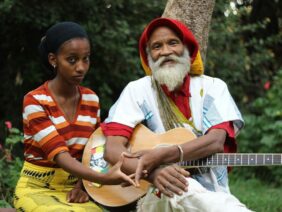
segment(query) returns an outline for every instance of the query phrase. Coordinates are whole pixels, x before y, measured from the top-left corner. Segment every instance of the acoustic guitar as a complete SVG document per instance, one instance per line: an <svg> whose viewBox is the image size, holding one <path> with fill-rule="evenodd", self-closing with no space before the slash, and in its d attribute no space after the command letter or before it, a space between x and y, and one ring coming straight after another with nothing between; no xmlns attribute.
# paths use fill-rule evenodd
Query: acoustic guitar
<svg viewBox="0 0 282 212"><path fill-rule="evenodd" d="M278 153L275 154L271 153L218 153L202 159L191 161L184 161L178 164L181 166L187 168L204 167L229 166L259 166L282 165L282 154ZM82 180L88 194L97 202L104 206L113 207L125 206L137 200L144 195L145 195L150 185L147 181L141 180L139 189L132 186L128 187L122 187L119 185L101 185L90 182L86 180ZM139 124L134 130L128 146L129 151L133 152L146 149L151 149L159 146L180 144L195 139L196 137L190 130L183 128L176 128L168 131L162 134L158 134L154 133L143 125ZM109 165L103 158L104 151L105 137L102 132L101 128L98 128L91 136L84 150L82 162L85 166L91 167L93 170L101 172L107 172Z"/></svg>

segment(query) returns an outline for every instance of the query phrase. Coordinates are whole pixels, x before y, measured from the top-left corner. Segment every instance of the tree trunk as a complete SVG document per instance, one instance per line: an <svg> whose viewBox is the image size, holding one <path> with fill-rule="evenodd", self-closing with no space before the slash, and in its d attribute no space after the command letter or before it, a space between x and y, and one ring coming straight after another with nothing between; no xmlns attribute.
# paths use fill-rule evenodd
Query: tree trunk
<svg viewBox="0 0 282 212"><path fill-rule="evenodd" d="M179 20L186 24L191 30L195 36L199 44L200 48L201 56L205 65L205 59L207 48L208 40L208 36L212 14L215 2L215 0L168 0L163 14L162 16Z"/></svg>

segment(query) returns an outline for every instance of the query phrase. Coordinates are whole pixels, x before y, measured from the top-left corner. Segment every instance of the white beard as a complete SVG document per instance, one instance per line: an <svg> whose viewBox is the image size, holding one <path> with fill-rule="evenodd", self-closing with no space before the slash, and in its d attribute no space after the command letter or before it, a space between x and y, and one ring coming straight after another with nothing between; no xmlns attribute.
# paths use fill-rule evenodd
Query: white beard
<svg viewBox="0 0 282 212"><path fill-rule="evenodd" d="M186 75L189 73L190 69L190 58L189 53L187 48L185 48L182 56L178 56L174 55L164 56L160 57L157 61L153 61L153 60L150 54L148 52L148 59L149 67L151 68L153 77L160 85L166 85L168 89L170 92L175 90L181 86ZM173 64L170 64L162 66L160 66L164 60L169 59L170 59L175 61L177 63Z"/></svg>

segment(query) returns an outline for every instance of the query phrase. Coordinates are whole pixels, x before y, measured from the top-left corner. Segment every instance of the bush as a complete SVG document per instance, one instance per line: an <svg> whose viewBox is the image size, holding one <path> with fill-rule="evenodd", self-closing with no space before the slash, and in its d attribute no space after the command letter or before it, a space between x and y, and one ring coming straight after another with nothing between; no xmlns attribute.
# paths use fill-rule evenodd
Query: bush
<svg viewBox="0 0 282 212"><path fill-rule="evenodd" d="M4 142L1 142L0 147L0 180L1 178L0 185L0 197L1 199L0 204L0 208L6 208L12 206L14 189L18 180L19 176L23 163L22 156L22 152L17 154L17 150L22 149L23 134L18 128L12 128L9 124L6 128L7 137L5 138ZM17 155L21 153L21 156Z"/></svg>
<svg viewBox="0 0 282 212"><path fill-rule="evenodd" d="M281 91L282 83L282 69L279 69L277 76L273 77L273 81L267 83L265 87L265 95L256 99L249 107L249 112L245 114L244 118L246 123L246 127L245 128L240 135L238 139L240 143L239 147L241 152L245 152L268 153L282 153L282 112L281 103L282 89ZM254 175L270 182L280 185L282 185L282 171L281 167L265 167L258 167L250 170L254 170Z"/></svg>

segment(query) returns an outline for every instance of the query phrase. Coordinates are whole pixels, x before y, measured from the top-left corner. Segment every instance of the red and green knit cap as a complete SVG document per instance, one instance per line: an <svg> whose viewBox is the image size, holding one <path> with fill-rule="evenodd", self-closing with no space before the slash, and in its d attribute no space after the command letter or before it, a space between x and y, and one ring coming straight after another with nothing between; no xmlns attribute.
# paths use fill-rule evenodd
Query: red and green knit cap
<svg viewBox="0 0 282 212"><path fill-rule="evenodd" d="M188 49L190 54L191 62L190 74L196 75L200 75L203 74L204 69L199 49L199 46L194 36L190 30L184 24L179 21L173 19L167 18L157 18L150 22L144 30L139 41L139 51L142 65L145 71L146 75L151 75L151 70L148 64L146 48L147 46L147 42L148 42L151 35L155 29L161 26L165 26L168 27L174 31L179 37L182 41L184 45L186 45Z"/></svg>

